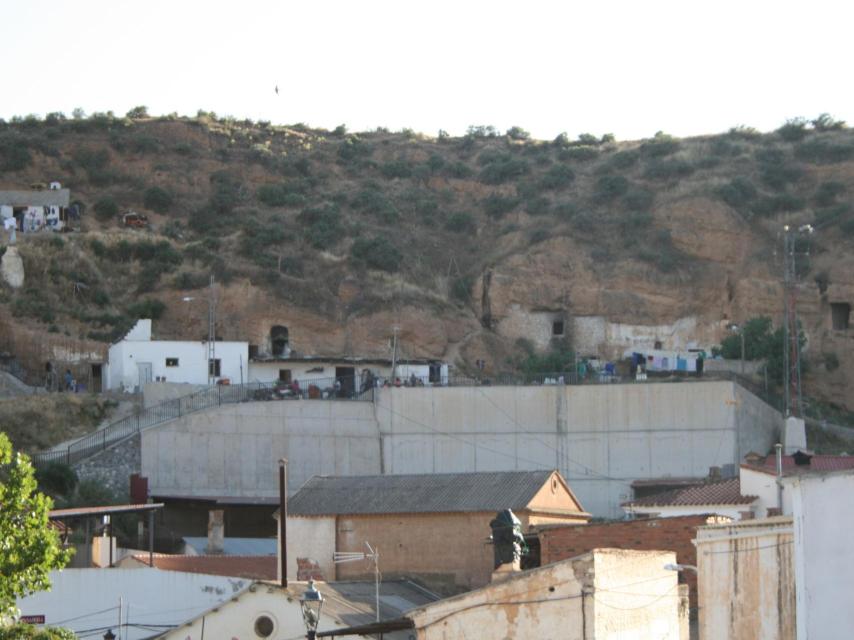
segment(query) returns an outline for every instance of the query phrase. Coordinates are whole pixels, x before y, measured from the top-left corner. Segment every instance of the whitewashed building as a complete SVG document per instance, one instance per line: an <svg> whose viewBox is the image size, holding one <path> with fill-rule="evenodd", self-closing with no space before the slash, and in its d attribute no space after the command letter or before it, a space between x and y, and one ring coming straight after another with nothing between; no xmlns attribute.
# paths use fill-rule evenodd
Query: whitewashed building
<svg viewBox="0 0 854 640"><path fill-rule="evenodd" d="M207 384L210 374L217 382L226 379L235 384L247 381L248 351L248 342L238 341L215 341L215 357L209 362L207 341L174 341L152 340L151 319L140 319L124 338L110 347L107 381L107 389L126 390L142 389L146 383L154 381L177 382L195 384Z"/></svg>

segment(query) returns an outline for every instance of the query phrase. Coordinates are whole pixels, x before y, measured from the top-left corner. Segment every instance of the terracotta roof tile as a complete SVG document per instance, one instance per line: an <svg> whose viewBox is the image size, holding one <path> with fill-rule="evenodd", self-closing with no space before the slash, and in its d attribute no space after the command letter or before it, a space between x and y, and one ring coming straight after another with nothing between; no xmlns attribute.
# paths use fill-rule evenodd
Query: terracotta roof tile
<svg viewBox="0 0 854 640"><path fill-rule="evenodd" d="M829 455L818 454L814 455L804 455L804 458L808 458L809 464L796 465L795 456L791 455L782 456L782 463L784 474L788 475L794 473L822 471L832 471L854 469L854 456L842 455ZM771 455L766 457L764 464L762 466L763 470L770 471L776 474L776 461L775 456Z"/></svg>
<svg viewBox="0 0 854 640"><path fill-rule="evenodd" d="M743 496L740 491L740 482L737 477L720 481L702 483L690 487L675 489L627 502L622 505L627 507L668 506L693 506L750 504L756 500L758 496Z"/></svg>
<svg viewBox="0 0 854 640"><path fill-rule="evenodd" d="M216 555L184 555L154 554L153 558L155 568L163 570L195 573L260 580L277 580L277 556L238 556ZM142 564L148 565L149 554L137 554L132 557Z"/></svg>

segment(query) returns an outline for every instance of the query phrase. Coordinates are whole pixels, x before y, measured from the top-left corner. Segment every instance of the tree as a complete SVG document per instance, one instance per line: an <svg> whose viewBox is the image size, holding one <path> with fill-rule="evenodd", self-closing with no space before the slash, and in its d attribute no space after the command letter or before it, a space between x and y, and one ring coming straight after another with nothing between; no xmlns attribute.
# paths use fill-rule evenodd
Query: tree
<svg viewBox="0 0 854 640"><path fill-rule="evenodd" d="M33 468L28 457L22 453L13 451L11 442L5 433L0 432L0 534L0 619L15 614L15 599L50 587L49 572L64 567L70 558L71 551L62 548L57 533L48 526L48 513L52 506L51 499L38 492Z"/></svg>
<svg viewBox="0 0 854 640"><path fill-rule="evenodd" d="M111 196L105 196L97 201L94 206L94 210L97 218L103 221L108 221L114 218L119 213L119 206Z"/></svg>

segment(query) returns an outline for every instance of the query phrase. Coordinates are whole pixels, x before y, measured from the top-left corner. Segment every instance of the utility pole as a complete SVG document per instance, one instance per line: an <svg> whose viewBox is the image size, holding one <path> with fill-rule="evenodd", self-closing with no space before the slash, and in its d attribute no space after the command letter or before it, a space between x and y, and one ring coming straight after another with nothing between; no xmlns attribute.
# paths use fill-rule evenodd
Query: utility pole
<svg viewBox="0 0 854 640"><path fill-rule="evenodd" d="M279 548L281 579L280 584L283 589L287 588L287 553L286 549L287 535L286 525L287 513L287 459L283 458L279 461L279 482L280 514L279 521L280 525Z"/></svg>
<svg viewBox="0 0 854 640"><path fill-rule="evenodd" d="M397 355L398 341L398 334L400 327L396 325L393 328L392 362L391 371L390 378L391 376L391 382L393 385L396 378Z"/></svg>
<svg viewBox="0 0 854 640"><path fill-rule="evenodd" d="M215 366L216 316L215 280L213 275L210 276L208 331L208 386L214 385L216 379L215 372Z"/></svg>
<svg viewBox="0 0 854 640"><path fill-rule="evenodd" d="M797 282L796 257L798 236L802 234L813 234L813 227L807 224L794 229L788 225L784 226L783 246L784 260L784 395L786 417L793 415L800 417L803 412L801 378L800 348L799 339L800 334L796 306Z"/></svg>

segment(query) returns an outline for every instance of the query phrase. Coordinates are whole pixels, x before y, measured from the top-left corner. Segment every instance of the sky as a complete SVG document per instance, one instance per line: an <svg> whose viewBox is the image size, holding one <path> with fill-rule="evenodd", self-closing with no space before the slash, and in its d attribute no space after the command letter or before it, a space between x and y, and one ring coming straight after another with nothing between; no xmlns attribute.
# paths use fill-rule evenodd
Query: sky
<svg viewBox="0 0 854 640"><path fill-rule="evenodd" d="M351 131L410 128L434 136L441 129L460 136L471 125L520 126L538 139L553 139L558 133L612 133L624 141L649 137L660 131L681 137L723 132L738 124L771 131L793 117L813 118L824 111L854 124L854 106L849 32L854 4L842 1L767 2L746 0L616 1L449 1L214 0L124 1L0 0L0 20L4 34L0 65L0 117L74 110L126 112L135 105L146 105L150 113L194 115L199 109L278 124L302 123L330 129L344 123Z"/></svg>

